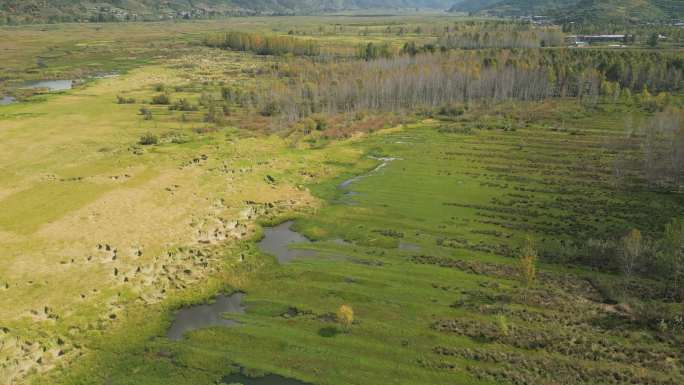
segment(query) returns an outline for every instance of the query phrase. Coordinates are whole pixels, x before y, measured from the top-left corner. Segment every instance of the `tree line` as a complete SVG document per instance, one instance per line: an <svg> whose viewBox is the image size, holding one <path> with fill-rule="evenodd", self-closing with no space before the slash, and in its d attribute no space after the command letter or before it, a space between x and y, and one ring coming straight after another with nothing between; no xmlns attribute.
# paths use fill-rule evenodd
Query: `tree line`
<svg viewBox="0 0 684 385"><path fill-rule="evenodd" d="M232 31L224 33L217 33L206 36L204 40L204 44L210 47L252 52L261 55L282 55L291 54L297 56L318 56L321 52L320 46L314 41L310 39L304 39L288 36L266 35L255 33L236 32Z"/></svg>
<svg viewBox="0 0 684 385"><path fill-rule="evenodd" d="M525 31L510 30L496 31L471 31L447 33L443 34L437 41L437 45L451 49L472 49L495 48L531 48L554 47L563 45L564 41L564 35L560 30L554 29L547 28Z"/></svg>

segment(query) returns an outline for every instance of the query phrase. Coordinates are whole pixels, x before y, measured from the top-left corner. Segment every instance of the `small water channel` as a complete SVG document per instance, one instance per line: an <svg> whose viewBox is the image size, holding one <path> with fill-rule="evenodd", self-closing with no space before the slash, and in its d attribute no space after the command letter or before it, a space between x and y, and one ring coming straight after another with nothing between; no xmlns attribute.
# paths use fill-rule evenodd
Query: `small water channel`
<svg viewBox="0 0 684 385"><path fill-rule="evenodd" d="M420 251L421 247L419 245L407 242L401 241L400 240L398 247L400 250L413 251Z"/></svg>
<svg viewBox="0 0 684 385"><path fill-rule="evenodd" d="M232 374L224 377L221 381L222 383L229 384L256 385L307 385L309 384L297 380L276 375L268 375L254 378L246 376L242 374Z"/></svg>
<svg viewBox="0 0 684 385"><path fill-rule="evenodd" d="M242 303L244 297L244 293L236 293L228 296L224 295L217 296L213 302L209 304L198 305L184 308L176 312L171 326L167 332L167 338L174 340L181 340L186 332L211 327L219 326L228 327L240 324L236 321L224 318L224 314L242 314L246 311Z"/></svg>
<svg viewBox="0 0 684 385"><path fill-rule="evenodd" d="M341 183L338 187L344 190L348 189L351 184L369 176L385 168L389 164L400 158L390 158L388 157L384 158L380 158L370 157L373 159L380 161L381 163L375 167L375 168L364 174L358 175L352 178L350 178ZM352 195L359 194L353 191L346 194Z"/></svg>

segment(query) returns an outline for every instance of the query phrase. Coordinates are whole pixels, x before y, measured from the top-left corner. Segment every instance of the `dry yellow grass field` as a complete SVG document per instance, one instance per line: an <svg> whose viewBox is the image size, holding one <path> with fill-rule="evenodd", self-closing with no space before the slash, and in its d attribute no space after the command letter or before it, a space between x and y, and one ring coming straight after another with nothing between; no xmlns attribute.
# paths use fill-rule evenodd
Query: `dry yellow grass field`
<svg viewBox="0 0 684 385"><path fill-rule="evenodd" d="M46 102L24 103L2 107L0 114L0 246L2 250L0 316L9 329L0 333L0 376L6 385L34 370L45 371L58 362L76 357L83 352L72 343L69 336L104 327L131 302L157 303L173 290L181 289L215 272L219 259L198 256L195 250L253 235L255 218L266 211L285 212L316 206L316 201L300 183L330 175L336 171L323 161L357 158L355 151L297 151L279 136L250 138L229 129L200 135L160 112L160 118L145 122L136 110L140 106L115 104L117 94L151 97L154 84L183 84L191 76L175 65L158 65L141 68L123 76L100 80L64 94L48 95ZM160 145L147 147L137 144L138 138L148 132L162 137ZM184 137L183 142L174 143L170 138ZM267 181L266 174L275 178L275 183Z"/></svg>

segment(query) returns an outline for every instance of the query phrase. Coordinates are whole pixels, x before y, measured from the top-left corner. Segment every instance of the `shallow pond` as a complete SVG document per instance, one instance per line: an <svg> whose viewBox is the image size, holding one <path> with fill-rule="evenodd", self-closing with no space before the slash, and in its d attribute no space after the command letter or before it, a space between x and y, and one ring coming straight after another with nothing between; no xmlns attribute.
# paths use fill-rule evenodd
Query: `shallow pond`
<svg viewBox="0 0 684 385"><path fill-rule="evenodd" d="M214 326L234 326L240 324L236 321L223 318L223 314L242 314L246 311L242 303L245 293L236 293L229 296L219 295L213 303L194 306L181 309L174 314L172 325L167 333L167 338L180 341L186 332ZM306 257L319 256L319 253L313 250L306 250L290 249L289 245L312 243L307 238L291 229L293 221L287 221L277 226L264 228L264 237L258 244L259 249L265 253L275 256L281 264L287 263L298 257Z"/></svg>
<svg viewBox="0 0 684 385"><path fill-rule="evenodd" d="M421 249L422 248L418 245L412 243L400 241L398 247L400 250L415 251L420 251Z"/></svg>
<svg viewBox="0 0 684 385"><path fill-rule="evenodd" d="M0 105L8 105L13 103L17 100L15 98L8 96L4 96L0 97Z"/></svg>
<svg viewBox="0 0 684 385"><path fill-rule="evenodd" d="M63 91L72 89L74 84L73 80L42 80L44 81L28 82L16 88L23 89L46 89L51 92L58 91ZM0 105L7 105L12 104L17 102L16 98L9 96L0 96Z"/></svg>
<svg viewBox="0 0 684 385"><path fill-rule="evenodd" d="M221 295L217 296L213 303L193 306L182 309L176 312L171 326L167 333L168 338L174 340L180 340L186 332L214 326L234 326L239 324L237 321L226 319L222 316L227 313L232 314L242 314L246 311L242 303L244 293L236 293L229 296Z"/></svg>
<svg viewBox="0 0 684 385"><path fill-rule="evenodd" d="M42 89L44 88L50 91L61 91L68 90L72 89L73 85L73 80L43 80L45 81L30 82L23 85L18 88L31 89Z"/></svg>
<svg viewBox="0 0 684 385"><path fill-rule="evenodd" d="M289 245L312 243L309 239L290 229L294 221L288 221L276 226L264 228L264 237L257 245L261 252L275 256L281 264L287 263L298 257L312 257L319 256L319 253L313 250L299 249L291 249Z"/></svg>
<svg viewBox="0 0 684 385"><path fill-rule="evenodd" d="M308 384L297 380L276 375L268 375L261 377L253 378L240 374L233 374L224 377L221 382L227 384L257 385L308 385Z"/></svg>

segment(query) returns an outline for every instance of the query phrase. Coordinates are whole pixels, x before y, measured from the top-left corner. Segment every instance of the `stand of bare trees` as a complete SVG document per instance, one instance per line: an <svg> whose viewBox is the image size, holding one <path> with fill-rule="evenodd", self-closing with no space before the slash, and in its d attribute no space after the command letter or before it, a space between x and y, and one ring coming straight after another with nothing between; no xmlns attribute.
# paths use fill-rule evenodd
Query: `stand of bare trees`
<svg viewBox="0 0 684 385"><path fill-rule="evenodd" d="M444 34L438 40L438 45L450 49L472 49L495 48L535 48L561 46L564 42L564 35L560 30L551 28L525 31L509 30L495 31L457 32Z"/></svg>
<svg viewBox="0 0 684 385"><path fill-rule="evenodd" d="M642 146L643 154L643 173L650 186L678 191L684 191L684 111L672 109L656 113L645 128Z"/></svg>
<svg viewBox="0 0 684 385"><path fill-rule="evenodd" d="M554 94L554 86L549 84L549 75L544 68L524 68L513 66L483 67L466 56L454 55L426 55L412 57L405 56L364 62L339 63L334 76L328 76L324 73L314 73L310 82L299 83L270 95L283 106L282 111L293 119L313 113L320 112L333 114L355 112L364 110L393 111L413 110L423 107L429 108L454 103L462 103L477 99L489 99L496 101L511 99L530 100L541 100Z"/></svg>
<svg viewBox="0 0 684 385"><path fill-rule="evenodd" d="M505 61L484 60L477 53L461 52L442 54L423 54L415 56L403 56L367 61L352 61L324 64L302 61L297 61L278 67L275 77L292 79L279 87L270 86L250 95L250 101L261 107L268 106L269 116L276 115L270 112L277 111L288 121L294 121L314 113L339 114L371 110L392 112L411 111L422 108L432 108L455 103L466 103L472 100L486 99L496 101L515 99L520 100L539 100L559 94L558 87L547 67L527 65L507 65ZM598 85L601 81L586 82L596 74L588 73L580 81ZM587 91L598 94L599 88ZM237 91L225 93L234 95ZM584 85L577 87L585 89Z"/></svg>
<svg viewBox="0 0 684 385"><path fill-rule="evenodd" d="M566 50L456 50L381 58L373 60L353 60L319 61L301 58L280 63L272 68L272 77L283 81L250 90L228 89L223 92L232 102L257 108L266 116L277 116L288 123L316 113L334 114L367 111L399 112L433 108L451 104L464 104L474 100L485 100L495 102L510 100L540 100L551 97L575 97L580 100L597 101L601 95L610 95L615 100L627 96L631 99L631 89L675 90L681 87L683 77L675 63L667 57L647 71L640 71L642 64L632 64L629 71L612 73L612 81L608 79L611 67L619 60L601 53L577 53ZM650 64L652 57L636 54L630 61L637 63L641 60ZM677 152L672 154L675 158L681 155Z"/></svg>
<svg viewBox="0 0 684 385"><path fill-rule="evenodd" d="M629 126L627 136L612 144L616 155L613 168L615 175L622 184L630 186L641 182L645 183L648 188L676 192L684 192L684 111L676 108L668 108L663 111L657 112L646 122L635 128Z"/></svg>

